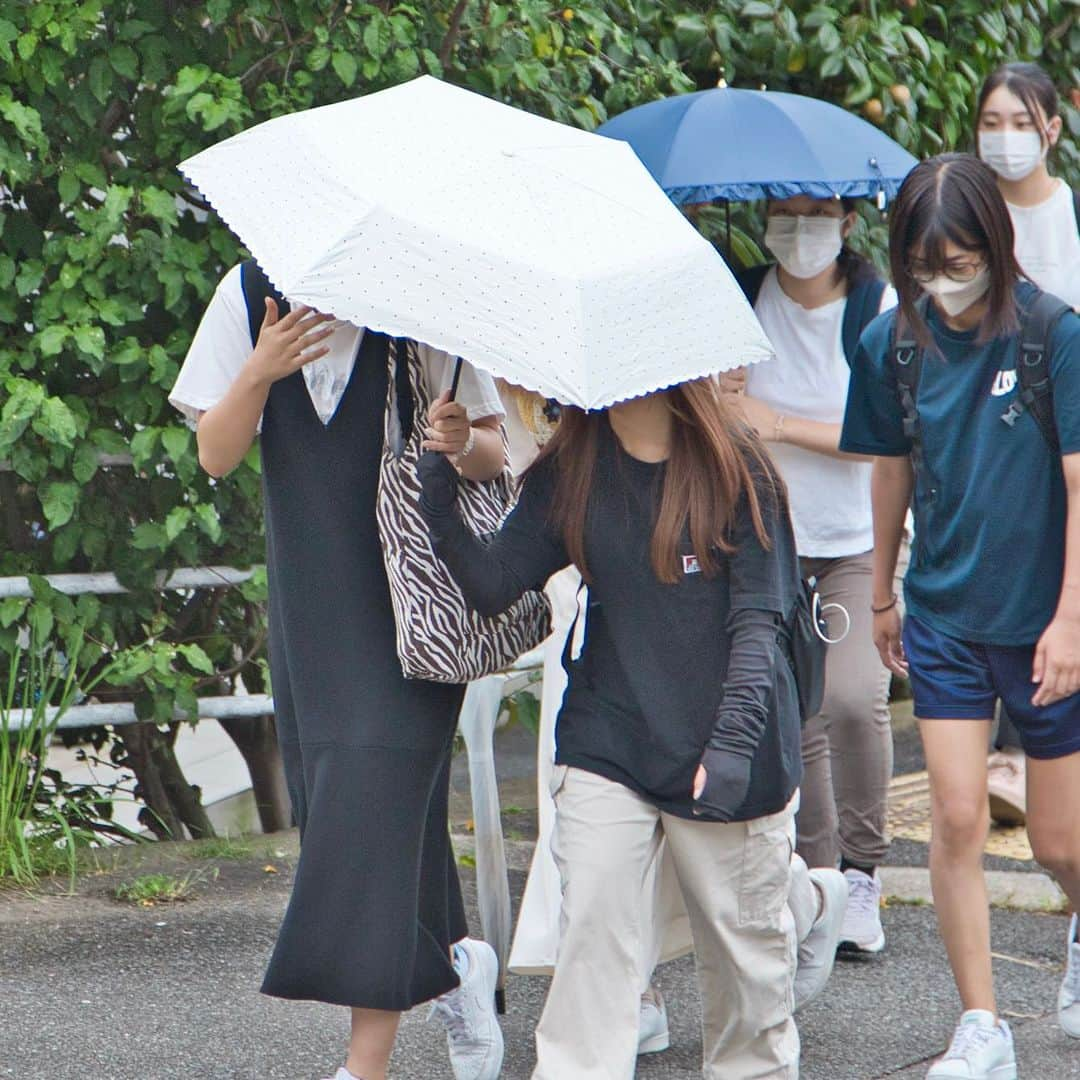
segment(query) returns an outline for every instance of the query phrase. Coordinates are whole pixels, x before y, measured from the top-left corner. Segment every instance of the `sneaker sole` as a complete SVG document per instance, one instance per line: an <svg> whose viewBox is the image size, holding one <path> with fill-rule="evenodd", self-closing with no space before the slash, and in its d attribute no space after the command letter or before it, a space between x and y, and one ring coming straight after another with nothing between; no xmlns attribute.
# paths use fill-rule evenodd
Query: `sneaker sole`
<svg viewBox="0 0 1080 1080"><path fill-rule="evenodd" d="M884 949L885 939L883 931L875 940L869 943L865 944L849 940L842 940L838 946L838 952L850 954L875 954L879 953Z"/></svg>
<svg viewBox="0 0 1080 1080"><path fill-rule="evenodd" d="M1018 1080L1017 1066L1015 1062L1007 1064L1000 1065L983 1074L984 1080ZM971 1074L967 1070L966 1066L963 1066L965 1072L932 1072L927 1074L927 1080L968 1080Z"/></svg>
<svg viewBox="0 0 1080 1080"><path fill-rule="evenodd" d="M1026 812L999 796L991 794L989 798L989 811L991 819L997 824L1009 827L1025 826L1026 822Z"/></svg>
<svg viewBox="0 0 1080 1080"><path fill-rule="evenodd" d="M670 1048L670 1036L669 1031L664 1031L639 1044L637 1054L642 1055L657 1053L665 1051Z"/></svg>

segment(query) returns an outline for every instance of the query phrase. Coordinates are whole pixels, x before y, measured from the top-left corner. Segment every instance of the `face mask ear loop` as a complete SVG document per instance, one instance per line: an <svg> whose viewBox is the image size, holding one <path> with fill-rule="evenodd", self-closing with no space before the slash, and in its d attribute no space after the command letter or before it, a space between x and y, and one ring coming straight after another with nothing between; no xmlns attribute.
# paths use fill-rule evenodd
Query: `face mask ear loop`
<svg viewBox="0 0 1080 1080"><path fill-rule="evenodd" d="M831 645L840 644L848 635L851 628L851 621L850 614L844 606L838 603L822 604L820 595L815 591L814 596L813 624L816 632L823 642ZM843 632L837 637L832 637L822 632L820 628L823 620L827 621L826 613L833 609L843 615L845 623Z"/></svg>

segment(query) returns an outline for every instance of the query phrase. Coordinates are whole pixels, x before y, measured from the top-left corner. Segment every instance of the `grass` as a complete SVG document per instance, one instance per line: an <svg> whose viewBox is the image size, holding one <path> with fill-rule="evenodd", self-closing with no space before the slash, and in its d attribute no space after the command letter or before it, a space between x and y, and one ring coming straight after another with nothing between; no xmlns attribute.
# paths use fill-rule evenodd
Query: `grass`
<svg viewBox="0 0 1080 1080"><path fill-rule="evenodd" d="M159 873L143 875L123 883L117 887L114 894L116 899L145 907L151 907L160 904L189 900L193 897L193 890L206 876L205 870L197 870L181 876ZM217 877L216 870L212 876Z"/></svg>
<svg viewBox="0 0 1080 1080"><path fill-rule="evenodd" d="M194 842L184 849L184 854L186 858L205 860L232 860L237 861L245 859L253 854L253 849L250 843L232 838L227 835L220 837L215 837Z"/></svg>

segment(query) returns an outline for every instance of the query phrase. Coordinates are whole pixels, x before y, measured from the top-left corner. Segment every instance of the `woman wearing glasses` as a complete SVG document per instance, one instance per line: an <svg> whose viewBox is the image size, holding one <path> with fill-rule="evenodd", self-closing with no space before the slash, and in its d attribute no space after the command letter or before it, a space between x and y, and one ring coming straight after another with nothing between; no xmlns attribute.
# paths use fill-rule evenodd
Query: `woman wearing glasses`
<svg viewBox="0 0 1080 1080"><path fill-rule="evenodd" d="M1019 727L1030 774L1028 831L1037 859L1054 874L1074 906L1080 904L1080 415L1080 319L1062 303L1045 324L1045 362L1051 394L1028 395L1028 362L1043 294L1025 278L1016 260L1011 218L991 170L972 156L950 154L922 163L908 176L893 207L889 255L901 305L869 326L856 355L840 447L875 457L872 488L874 527L874 638L886 667L910 676L929 774L932 804L931 876L938 922L965 1010L946 1054L927 1073L934 1080L1009 1080L1017 1075L1011 1033L997 1012L992 980L988 906L981 855L988 830L986 743L998 699L1006 706ZM1074 917L1058 1010L1065 1033L1080 1035L1080 954ZM902 632L892 580L907 508L914 492L915 542L905 585L906 617Z"/></svg>
<svg viewBox="0 0 1080 1080"><path fill-rule="evenodd" d="M1015 252L1022 270L1040 287L1080 309L1080 195L1072 191L1064 181L1051 175L1047 163L1061 137L1063 127L1055 84L1039 66L1029 63L1012 63L999 68L985 81L976 106L978 155L995 171L999 188L1006 200L1015 233ZM1025 761L1018 733L1006 713L1002 715L994 752L989 759L990 815L1004 825L1023 825L1026 811Z"/></svg>

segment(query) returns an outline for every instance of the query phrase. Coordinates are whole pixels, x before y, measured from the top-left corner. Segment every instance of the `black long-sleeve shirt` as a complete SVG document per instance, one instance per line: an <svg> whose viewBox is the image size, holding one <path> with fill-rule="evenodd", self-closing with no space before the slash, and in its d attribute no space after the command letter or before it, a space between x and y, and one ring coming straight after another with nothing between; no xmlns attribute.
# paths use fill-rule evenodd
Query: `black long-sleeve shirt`
<svg viewBox="0 0 1080 1080"><path fill-rule="evenodd" d="M569 682L557 723L557 762L586 769L631 788L667 812L686 817L695 816L691 795L694 774L706 748L750 760L750 790L733 817L745 821L782 809L801 779L798 706L793 677L780 626L794 603L799 575L790 524L783 500L765 492L762 499L770 547L760 544L745 506L739 508L732 535L736 551L720 558L720 573L709 579L699 572L687 534L679 553L684 572L677 584L661 584L652 568L650 547L665 465L641 462L624 452L605 424L586 520L585 549L591 579L584 645L579 659L567 661ZM490 543L476 538L455 513L425 507L435 547L470 601L483 614L498 614L528 589L539 588L570 561L550 514L555 485L555 465L549 461L527 474L516 508Z"/></svg>

